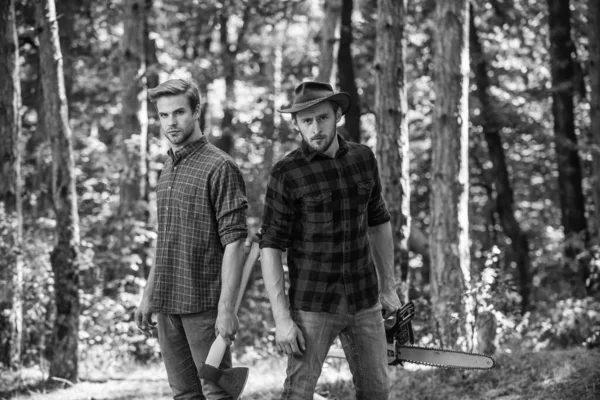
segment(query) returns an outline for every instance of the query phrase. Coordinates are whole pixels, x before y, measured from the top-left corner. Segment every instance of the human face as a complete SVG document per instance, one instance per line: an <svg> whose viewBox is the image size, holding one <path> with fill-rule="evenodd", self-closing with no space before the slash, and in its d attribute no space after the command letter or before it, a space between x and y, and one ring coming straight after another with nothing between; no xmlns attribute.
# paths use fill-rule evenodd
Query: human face
<svg viewBox="0 0 600 400"><path fill-rule="evenodd" d="M160 98L156 101L156 105L163 133L171 143L172 151L177 151L189 143L198 139L202 136L198 123L199 111L199 107L195 110L191 109L188 98L183 95L177 95L175 96L165 96Z"/></svg>
<svg viewBox="0 0 600 400"><path fill-rule="evenodd" d="M314 150L325 154L333 158L339 147L336 134L336 125L341 117L341 111L335 112L332 104L328 101L324 101L313 106L296 114L295 123L301 134L305 142Z"/></svg>

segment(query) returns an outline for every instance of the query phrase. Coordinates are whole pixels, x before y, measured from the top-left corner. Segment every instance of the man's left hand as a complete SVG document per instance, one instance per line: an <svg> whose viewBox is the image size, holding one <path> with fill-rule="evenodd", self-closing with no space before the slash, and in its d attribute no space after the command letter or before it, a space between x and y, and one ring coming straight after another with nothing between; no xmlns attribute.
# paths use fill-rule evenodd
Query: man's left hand
<svg viewBox="0 0 600 400"><path fill-rule="evenodd" d="M237 316L231 311L219 309L215 325L216 335L221 335L226 341L229 346L235 338L235 335L239 326L239 321Z"/></svg>
<svg viewBox="0 0 600 400"><path fill-rule="evenodd" d="M383 317L385 318L394 313L402 307L401 302L394 288L382 292L380 295L380 301L382 305Z"/></svg>

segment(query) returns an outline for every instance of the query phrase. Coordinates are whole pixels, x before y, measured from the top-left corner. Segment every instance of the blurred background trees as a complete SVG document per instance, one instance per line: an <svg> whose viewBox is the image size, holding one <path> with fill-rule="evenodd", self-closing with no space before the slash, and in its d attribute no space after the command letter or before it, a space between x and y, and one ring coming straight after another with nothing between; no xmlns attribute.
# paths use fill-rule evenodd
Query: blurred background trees
<svg viewBox="0 0 600 400"><path fill-rule="evenodd" d="M155 184L169 145L161 137L154 108L147 101L147 89L172 76L196 79L204 95L201 126L211 141L234 157L245 176L250 206L248 224L253 235L259 228L267 176L274 162L300 143L290 121L274 111L290 102L294 87L305 79L322 79L351 94L355 103L339 130L347 138L365 143L376 152L396 237L398 284L403 283L403 297L417 302L416 338L449 346L471 346L468 331L492 320L494 328L488 338L499 350L592 344L599 324L599 148L598 6L594 0L530 0L448 1L193 0L57 1L55 17L47 13L54 1L4 1L0 7L1 47L0 163L0 362L6 367L39 364L55 377L74 380L81 365L103 368L130 360L145 362L159 358L155 339L142 336L130 322L152 260L155 235ZM265 357L272 353L270 313L258 269L239 317L246 328L236 339L238 356ZM457 308L435 308L450 297ZM439 326L459 323L442 337ZM472 298L472 306L461 309L466 298ZM440 217L453 222L442 229Z"/></svg>

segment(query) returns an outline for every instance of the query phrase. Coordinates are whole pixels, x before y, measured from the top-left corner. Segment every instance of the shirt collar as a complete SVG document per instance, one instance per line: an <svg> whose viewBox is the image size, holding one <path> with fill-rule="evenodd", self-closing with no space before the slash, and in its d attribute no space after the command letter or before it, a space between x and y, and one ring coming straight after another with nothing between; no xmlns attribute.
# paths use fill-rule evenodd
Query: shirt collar
<svg viewBox="0 0 600 400"><path fill-rule="evenodd" d="M201 138L193 142L187 144L179 150L175 152L173 152L172 148L168 150L167 154L169 155L172 160L174 164L176 164L203 146L208 142L207 138L204 134Z"/></svg>
<svg viewBox="0 0 600 400"><path fill-rule="evenodd" d="M312 149L303 139L300 148L302 153L309 162L311 161L318 155L329 158L329 157L325 155L321 152ZM345 139L340 134L336 134L338 139L339 147L336 153L334 158L338 158L344 155L348 150L348 145Z"/></svg>

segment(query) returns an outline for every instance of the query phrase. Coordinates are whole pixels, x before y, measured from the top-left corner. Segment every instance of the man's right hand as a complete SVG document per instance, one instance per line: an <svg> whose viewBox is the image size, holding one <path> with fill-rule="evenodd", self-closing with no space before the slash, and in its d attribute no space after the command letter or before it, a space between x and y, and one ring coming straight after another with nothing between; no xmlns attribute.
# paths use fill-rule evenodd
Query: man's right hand
<svg viewBox="0 0 600 400"><path fill-rule="evenodd" d="M296 324L291 318L288 318L276 324L276 345L279 351L289 355L302 355L306 349L305 340L301 331Z"/></svg>
<svg viewBox="0 0 600 400"><path fill-rule="evenodd" d="M156 325L152 318L152 301L145 298L143 298L138 308L135 313L134 318L136 324L139 329L148 334Z"/></svg>

